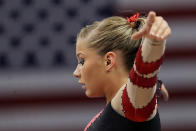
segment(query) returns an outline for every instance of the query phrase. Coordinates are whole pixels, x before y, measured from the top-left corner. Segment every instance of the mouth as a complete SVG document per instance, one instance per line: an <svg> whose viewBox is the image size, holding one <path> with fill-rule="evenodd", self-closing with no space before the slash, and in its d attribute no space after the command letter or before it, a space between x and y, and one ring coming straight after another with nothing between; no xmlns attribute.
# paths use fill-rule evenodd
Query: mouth
<svg viewBox="0 0 196 131"><path fill-rule="evenodd" d="M80 83L80 81L79 84L81 84L82 88L85 89L87 89L84 87L86 87L84 83Z"/></svg>
<svg viewBox="0 0 196 131"><path fill-rule="evenodd" d="M85 84L82 84L82 88L85 89Z"/></svg>

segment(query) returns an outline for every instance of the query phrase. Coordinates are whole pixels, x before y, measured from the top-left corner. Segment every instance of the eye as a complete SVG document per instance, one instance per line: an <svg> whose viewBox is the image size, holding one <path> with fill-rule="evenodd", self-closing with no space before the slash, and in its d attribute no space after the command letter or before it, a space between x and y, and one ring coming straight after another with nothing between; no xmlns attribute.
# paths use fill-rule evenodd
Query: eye
<svg viewBox="0 0 196 131"><path fill-rule="evenodd" d="M84 58L82 58L79 60L79 64L83 65L84 63Z"/></svg>

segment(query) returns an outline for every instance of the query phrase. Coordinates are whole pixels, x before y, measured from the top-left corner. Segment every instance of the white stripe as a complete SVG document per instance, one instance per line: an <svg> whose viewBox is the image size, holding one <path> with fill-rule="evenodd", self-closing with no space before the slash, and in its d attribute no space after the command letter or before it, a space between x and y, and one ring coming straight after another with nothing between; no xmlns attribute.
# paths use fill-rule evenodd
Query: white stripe
<svg viewBox="0 0 196 131"><path fill-rule="evenodd" d="M146 74L141 74L136 70L136 66L135 63L133 67L135 72L140 76L144 78L151 78L157 74L159 73L160 68L156 70L152 73Z"/></svg>
<svg viewBox="0 0 196 131"><path fill-rule="evenodd" d="M177 86L179 88L175 90L181 90L180 87L185 87L187 88L182 90L184 90L188 89L191 86L196 85L196 71L195 66L196 68L196 62L191 60L186 60L178 59L180 60L168 61L165 62L160 70L159 77L165 84L167 88L172 88Z"/></svg>
<svg viewBox="0 0 196 131"><path fill-rule="evenodd" d="M54 93L58 94L67 93L71 94L78 93L82 92L81 86L77 83L77 79L73 78L72 71L68 71L63 69L61 70L48 72L37 72L35 71L31 72L27 72L13 73L15 72L9 73L1 73L0 76L0 97L8 97L16 95L21 96L21 95L30 96L36 95L54 94ZM170 60L165 61L161 67L158 77L164 82L167 88L172 88L177 86L179 87L175 90L181 90L181 87L185 87L187 88L182 90L184 90L188 89L191 85L196 85L196 72L195 68L196 66L196 62L192 60L186 60L179 58L180 59L169 61ZM17 93L15 94L12 93L16 91Z"/></svg>
<svg viewBox="0 0 196 131"><path fill-rule="evenodd" d="M0 98L4 99L8 98L25 96L26 97L50 95L50 94L55 95L61 95L65 94L72 95L80 93L82 94L82 90L81 85L77 84L77 79L73 77L73 74L71 70L61 69L57 70L49 71L41 71L37 70L33 71L9 72L4 72L6 73L1 72L0 77Z"/></svg>
<svg viewBox="0 0 196 131"><path fill-rule="evenodd" d="M161 121L162 127L168 128L171 127L186 128L184 127L186 124L186 127L195 127L196 119L196 115L195 110L196 112L196 107L195 100L183 100L179 101L170 101L166 103L159 104L159 109Z"/></svg>
<svg viewBox="0 0 196 131"><path fill-rule="evenodd" d="M187 48L196 48L196 43L195 45L196 37L196 26L195 24L196 18L184 17L180 17L182 18L174 19L168 19L168 22L171 28L172 32L171 36L169 37L167 41L166 48L182 48L180 49Z"/></svg>
<svg viewBox="0 0 196 131"><path fill-rule="evenodd" d="M130 99L130 101L135 108L142 108L150 103L153 97L156 90L156 89L155 85L153 88L148 88L138 87L138 86L133 84L132 82L128 81L127 84L127 92Z"/></svg>

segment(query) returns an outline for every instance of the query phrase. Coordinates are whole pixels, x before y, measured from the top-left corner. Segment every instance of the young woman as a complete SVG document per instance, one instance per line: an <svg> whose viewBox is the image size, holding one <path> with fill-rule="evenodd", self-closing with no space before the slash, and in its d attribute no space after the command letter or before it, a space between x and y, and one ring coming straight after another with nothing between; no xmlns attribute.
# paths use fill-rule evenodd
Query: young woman
<svg viewBox="0 0 196 131"><path fill-rule="evenodd" d="M78 64L74 72L74 76L77 77L85 90L85 94L89 97L93 98L98 97L105 97L106 101L106 107L93 118L83 131L125 131L123 130L137 131L141 130L158 131L160 130L160 121L157 106L157 97L156 92L157 84L157 74L163 59L166 40L171 32L167 22L161 16L156 16L155 12L150 11L147 18L140 18L138 13L127 19L116 16L107 18L99 22L95 22L91 25L84 27L78 35L76 46L76 55L78 60Z"/></svg>

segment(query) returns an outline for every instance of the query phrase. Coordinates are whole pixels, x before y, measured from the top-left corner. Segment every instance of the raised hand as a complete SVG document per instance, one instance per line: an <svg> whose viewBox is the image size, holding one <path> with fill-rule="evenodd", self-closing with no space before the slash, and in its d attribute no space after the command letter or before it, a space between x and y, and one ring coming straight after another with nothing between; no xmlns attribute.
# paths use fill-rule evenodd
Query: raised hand
<svg viewBox="0 0 196 131"><path fill-rule="evenodd" d="M133 34L131 38L135 40L140 39L142 37L147 37L153 40L154 41L155 41L159 42L167 39L171 33L171 30L167 22L168 21L166 21L160 16L156 16L156 13L152 11L150 11L147 18L146 23L143 28L134 34Z"/></svg>

